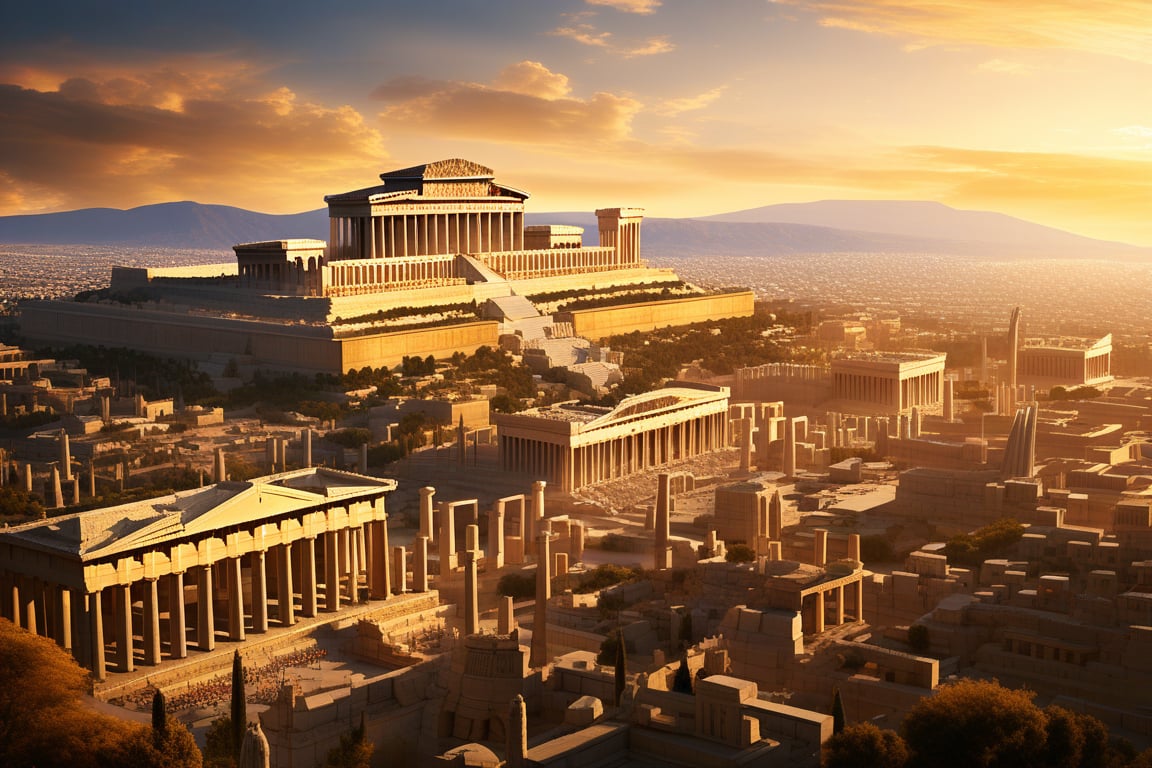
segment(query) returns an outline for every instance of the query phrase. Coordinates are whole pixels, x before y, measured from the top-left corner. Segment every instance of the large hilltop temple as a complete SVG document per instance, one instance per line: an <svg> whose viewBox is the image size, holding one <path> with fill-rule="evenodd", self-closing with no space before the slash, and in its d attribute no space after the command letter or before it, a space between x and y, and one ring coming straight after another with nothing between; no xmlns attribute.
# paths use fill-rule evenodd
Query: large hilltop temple
<svg viewBox="0 0 1152 768"><path fill-rule="evenodd" d="M354 368L398 365L405 354L444 356L499 344L502 300L571 294L610 297L634 292L637 303L570 312L555 318L588 337L751 314L753 298L750 292L709 295L682 283L672 270L650 268L640 257L641 208L597 209L599 245L585 247L580 226L524 226L525 192L496 182L492 170L468 160L450 159L383 173L380 185L327 196L330 240L288 239L235 245L236 262L178 269L114 268L110 288L82 301L29 302L22 310L23 335L36 342L102 344L191 357L220 364L239 357L260 368L339 373Z"/></svg>

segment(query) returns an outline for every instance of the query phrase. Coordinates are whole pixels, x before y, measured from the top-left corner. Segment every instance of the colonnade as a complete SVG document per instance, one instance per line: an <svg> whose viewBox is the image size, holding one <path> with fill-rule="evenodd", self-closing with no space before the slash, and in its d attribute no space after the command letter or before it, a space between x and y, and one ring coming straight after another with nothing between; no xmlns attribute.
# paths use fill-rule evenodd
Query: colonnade
<svg viewBox="0 0 1152 768"><path fill-rule="evenodd" d="M390 211L384 215L360 216L334 216L330 218L330 259L335 260L350 260L519 250L523 249L524 215L521 204L516 210L509 210L507 205L462 202L450 205L408 205L401 211Z"/></svg>
<svg viewBox="0 0 1152 768"><path fill-rule="evenodd" d="M1071 385L1086 383L1111 377L1110 363L1111 352L1106 352L1092 356L1082 353L1071 353L1064 351L1047 353L1039 349L1028 349L1021 354L1020 369L1020 376L1035 379L1046 379L1059 380Z"/></svg>
<svg viewBox="0 0 1152 768"><path fill-rule="evenodd" d="M944 381L943 371L933 371L921 374L909 376L836 372L832 374L835 398L868 403L903 411L912 407L935 406L942 402Z"/></svg>
<svg viewBox="0 0 1152 768"><path fill-rule="evenodd" d="M518 471L544 478L560 485L563 490L570 491L595 483L622 478L650 468L724 448L728 443L728 420L726 406L724 412L708 413L676 422L659 424L651 428L629 433L618 430L605 430L604 438L579 444L552 442L503 432L500 436L500 452L502 468L507 471Z"/></svg>
<svg viewBox="0 0 1152 768"><path fill-rule="evenodd" d="M483 253L476 255L487 265L507 279L513 280L607 271L642 266L638 258L624 258L616 248L602 247L584 248L559 248L538 250Z"/></svg>
<svg viewBox="0 0 1152 768"><path fill-rule="evenodd" d="M852 576L822 584L805 591L801 599L801 613L802 631L806 634L818 634L824 632L829 623L836 626L844 624L848 615L852 616L852 621L863 622L863 584L861 572L858 572ZM846 598L851 600L851 607L846 606Z"/></svg>
<svg viewBox="0 0 1152 768"><path fill-rule="evenodd" d="M378 292L391 290L463 284L466 280L458 276L455 256L451 255L435 256L412 256L389 259L362 259L331 262L323 268L323 294L329 296L336 296Z"/></svg>

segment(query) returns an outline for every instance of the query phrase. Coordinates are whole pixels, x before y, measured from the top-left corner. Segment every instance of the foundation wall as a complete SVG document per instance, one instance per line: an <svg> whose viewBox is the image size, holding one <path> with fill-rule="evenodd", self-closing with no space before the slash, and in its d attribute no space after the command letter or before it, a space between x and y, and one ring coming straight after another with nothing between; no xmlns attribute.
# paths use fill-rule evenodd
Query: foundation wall
<svg viewBox="0 0 1152 768"><path fill-rule="evenodd" d="M754 296L751 291L711 296L691 297L672 300L561 312L555 315L556 322L571 322L576 335L595 340L612 335L636 331L645 332L664 327L730 318L752 316L754 309Z"/></svg>

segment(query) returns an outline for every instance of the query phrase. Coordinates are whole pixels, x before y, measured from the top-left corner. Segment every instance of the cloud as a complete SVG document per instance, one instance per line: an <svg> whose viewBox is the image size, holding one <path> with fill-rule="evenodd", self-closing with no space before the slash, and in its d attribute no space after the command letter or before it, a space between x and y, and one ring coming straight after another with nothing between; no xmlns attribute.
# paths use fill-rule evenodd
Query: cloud
<svg viewBox="0 0 1152 768"><path fill-rule="evenodd" d="M585 0L590 5L611 7L619 11L629 13L646 15L654 13L662 4L661 0Z"/></svg>
<svg viewBox="0 0 1152 768"><path fill-rule="evenodd" d="M539 62L525 60L506 67L493 82L493 86L498 89L546 99L558 99L567 96L571 91L568 76L552 72Z"/></svg>
<svg viewBox="0 0 1152 768"><path fill-rule="evenodd" d="M629 48L622 50L622 54L628 58L661 54L670 52L675 50L675 45L671 42L667 36L657 36L648 39L646 42L635 47Z"/></svg>
<svg viewBox="0 0 1152 768"><path fill-rule="evenodd" d="M288 88L275 88L248 98L231 93L226 82L185 82L162 71L106 80L83 77L68 77L55 92L0 85L0 146L5 146L0 172L8 191L0 200L0 213L97 206L129 207L161 200L186 199L226 203L261 210L289 205L296 211L320 205L318 190L361 182L387 158L380 136L352 107L329 107L300 101Z"/></svg>
<svg viewBox="0 0 1152 768"><path fill-rule="evenodd" d="M977 66L977 71L1000 74L1017 75L1031 75L1036 71L1036 67L1025 63L997 58L983 62Z"/></svg>
<svg viewBox="0 0 1152 768"><path fill-rule="evenodd" d="M555 36L567 38L581 44L593 47L607 48L611 37L611 33L597 31L591 24L577 24L569 27L559 27L553 30L549 34Z"/></svg>
<svg viewBox="0 0 1152 768"><path fill-rule="evenodd" d="M672 116L691 111L700 110L710 105L723 95L728 86L720 86L695 96L666 100L655 110L660 114Z"/></svg>
<svg viewBox="0 0 1152 768"><path fill-rule="evenodd" d="M567 77L549 70L539 62L523 61L508 67L489 85L471 82L402 79L387 82L375 90L373 95L390 103L380 115L390 131L424 135L499 142L551 145L582 145L623 140L630 134L632 118L643 106L630 97L600 91L587 99L571 98Z"/></svg>
<svg viewBox="0 0 1152 768"><path fill-rule="evenodd" d="M1089 4L1079 0L943 0L939 2L910 4L903 0L774 0L779 3L816 11L822 25L911 39L914 47L944 44L976 45L1010 49L1027 48L1054 48L1078 50L1152 63L1152 26L1148 22L1147 0L1103 0Z"/></svg>
<svg viewBox="0 0 1152 768"><path fill-rule="evenodd" d="M1135 125L1133 126L1128 126L1112 129L1111 132L1117 135L1139 138L1152 138L1152 127Z"/></svg>

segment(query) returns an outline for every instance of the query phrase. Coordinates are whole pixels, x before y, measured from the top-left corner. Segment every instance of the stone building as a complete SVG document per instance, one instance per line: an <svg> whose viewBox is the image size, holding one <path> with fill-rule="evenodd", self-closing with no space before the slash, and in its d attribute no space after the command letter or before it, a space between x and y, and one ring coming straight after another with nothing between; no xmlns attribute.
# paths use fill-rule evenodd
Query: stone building
<svg viewBox="0 0 1152 768"><path fill-rule="evenodd" d="M578 226L524 226L526 192L496 182L492 169L464 159L449 159L380 174L379 185L326 196L330 225L329 240L285 239L235 245L236 263L169 269L114 268L109 298L83 301L38 301L21 305L21 334L40 343L122 346L156 354L179 355L221 365L240 357L254 367L342 374L351 368L397 366L405 355L446 357L499 343L499 323L477 317L477 308L490 299L585 290L592 281L601 292L637 286L680 285L673 270L649 268L640 255L641 208L597 209L598 245L584 247ZM614 333L753 314L752 292L706 295L698 293L644 304L580 309L566 319L579 334L594 338ZM114 300L129 293L133 302Z"/></svg>
<svg viewBox="0 0 1152 768"><path fill-rule="evenodd" d="M1070 387L1103 384L1112 380L1111 368L1112 336L1108 334L1098 340L1067 338L1036 340L1022 348L1019 354L1019 383L1046 388L1056 386Z"/></svg>
<svg viewBox="0 0 1152 768"><path fill-rule="evenodd" d="M680 382L660 389L626 398L615 409L569 403L512 414L492 414L499 433L500 463L505 470L523 471L558 485L565 491L572 491L589 484L626 477L634 473L726 447L728 443L728 388Z"/></svg>
<svg viewBox="0 0 1152 768"><path fill-rule="evenodd" d="M197 652L213 651L218 636L234 641L268 631L270 622L283 627L322 611L333 612L368 595L379 599L389 597L388 548L384 496L396 487L396 482L322 468L309 468L242 482L225 482L171 496L48 519L0 531L0 615L63 646L100 681L111 671L131 673L139 662L147 666L188 656L190 643Z"/></svg>
<svg viewBox="0 0 1152 768"><path fill-rule="evenodd" d="M863 407L890 413L905 411L914 407L931 409L940 407L944 396L944 371L946 355L933 353L885 353L859 354L834 360L831 364L833 397L848 404L858 404Z"/></svg>

